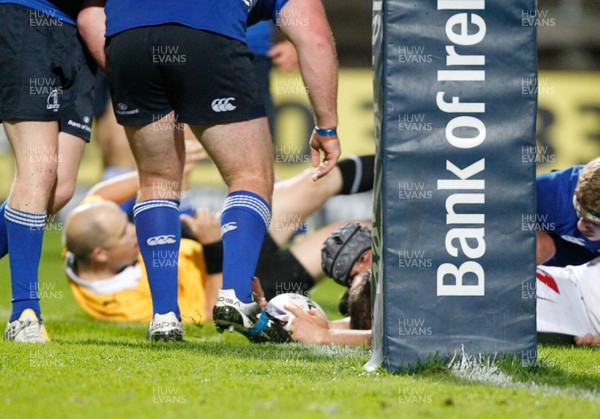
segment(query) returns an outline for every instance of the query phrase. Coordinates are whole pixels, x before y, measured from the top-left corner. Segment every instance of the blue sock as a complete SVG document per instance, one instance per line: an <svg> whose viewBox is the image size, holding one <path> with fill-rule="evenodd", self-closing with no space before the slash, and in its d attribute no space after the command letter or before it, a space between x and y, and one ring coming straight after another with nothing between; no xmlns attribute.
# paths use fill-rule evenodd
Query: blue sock
<svg viewBox="0 0 600 419"><path fill-rule="evenodd" d="M252 283L263 241L270 222L271 210L267 202L258 195L248 191L237 191L228 195L224 203L221 219L221 228L223 239L223 289L234 289L239 300L245 303L252 302Z"/></svg>
<svg viewBox="0 0 600 419"><path fill-rule="evenodd" d="M5 210L8 201L4 201L0 206L0 259L4 257L8 252L8 239L6 223L5 216Z"/></svg>
<svg viewBox="0 0 600 419"><path fill-rule="evenodd" d="M180 320L180 313L178 305L178 255L181 237L178 201L162 199L142 201L134 206L134 218L139 248L143 258L147 274L151 292L154 314L164 314L173 311Z"/></svg>
<svg viewBox="0 0 600 419"><path fill-rule="evenodd" d="M46 217L46 213L34 214L12 209L6 204L4 213L8 240L12 291L12 311L10 317L11 322L17 319L25 309L32 309L41 321L38 291L38 272Z"/></svg>

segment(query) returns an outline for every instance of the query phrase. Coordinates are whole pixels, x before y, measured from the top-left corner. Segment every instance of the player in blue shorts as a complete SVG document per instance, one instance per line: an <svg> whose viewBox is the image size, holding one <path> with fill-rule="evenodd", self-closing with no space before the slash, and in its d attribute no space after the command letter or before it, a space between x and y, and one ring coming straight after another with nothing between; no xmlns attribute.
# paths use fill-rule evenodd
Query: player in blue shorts
<svg viewBox="0 0 600 419"><path fill-rule="evenodd" d="M154 316L149 333L151 339L181 339L181 328L177 296L177 268L152 268L153 251L177 252L180 240L178 207L184 154L180 123L187 123L219 169L229 189L221 217L224 255L223 283L214 312L215 323L221 328L233 327L256 341L276 340L279 336L277 327L252 299L252 282L261 245L270 221L270 204L273 185L272 146L264 109L251 68L250 53L246 44L246 24L250 10L257 2L248 0L200 0L192 4L183 0L165 2L157 0L109 0L106 4L106 60L113 103L118 122L124 126L140 173L140 191L134 213L138 244L148 270L148 278L152 294ZM328 173L335 165L341 151L336 131L337 65L333 40L321 2L317 0L277 0L269 3L260 1L261 13L257 16L276 18L281 10L305 15L311 23L308 27L294 26L290 20L280 26L298 50L303 76L311 98L317 126L310 140L316 180ZM101 51L95 44L91 51Z"/></svg>
<svg viewBox="0 0 600 419"><path fill-rule="evenodd" d="M24 342L46 342L48 338L42 321L38 293L38 270L45 224L48 213L55 213L70 200L75 188L76 175L86 142L90 139L92 113L92 100L95 65L87 53L77 31L76 20L85 1L49 0L0 0L0 116L16 158L16 172L8 200L0 205L0 257L9 254L12 291L12 310L4 335L6 339Z"/></svg>
<svg viewBox="0 0 600 419"><path fill-rule="evenodd" d="M537 235L537 250L536 263L552 266L562 266L582 264L598 256L600 251L600 158L596 158L584 166L580 165L571 167L567 169L539 175L536 182L537 194L537 208L536 223L539 228Z"/></svg>

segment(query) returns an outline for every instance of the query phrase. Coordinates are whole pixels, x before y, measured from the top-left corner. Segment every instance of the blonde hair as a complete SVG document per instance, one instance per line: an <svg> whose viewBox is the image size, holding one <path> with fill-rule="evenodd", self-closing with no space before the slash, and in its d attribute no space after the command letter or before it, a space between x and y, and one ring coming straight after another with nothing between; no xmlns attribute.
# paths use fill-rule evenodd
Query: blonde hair
<svg viewBox="0 0 600 419"><path fill-rule="evenodd" d="M575 196L579 205L584 211L596 216L600 213L600 156L591 161L583 167L580 173L575 191Z"/></svg>

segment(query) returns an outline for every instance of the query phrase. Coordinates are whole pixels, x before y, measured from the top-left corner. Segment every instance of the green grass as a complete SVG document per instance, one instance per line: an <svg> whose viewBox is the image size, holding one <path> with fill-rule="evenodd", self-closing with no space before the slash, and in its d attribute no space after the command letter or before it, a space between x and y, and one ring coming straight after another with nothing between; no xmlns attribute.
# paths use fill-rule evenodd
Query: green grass
<svg viewBox="0 0 600 419"><path fill-rule="evenodd" d="M52 342L46 345L29 345L0 341L0 417L200 417L204 418L255 417L383 417L387 418L406 417L598 417L600 413L600 353L599 349L546 346L539 347L540 364L536 367L525 369L507 359L499 363L502 371L512 377L513 384L500 386L468 381L454 375L443 365L430 365L416 373L392 374L382 371L367 374L362 367L369 357L368 349L324 346L279 345L250 345L238 334L217 334L212 325L187 327L184 344L149 344L143 339L148 326L141 324L115 324L93 321L77 308L66 283L60 258L59 231L47 232L41 269L44 317ZM0 261L0 315L7 319L10 309L10 292L7 258ZM341 289L335 284L323 283L312 296L329 311L335 310Z"/></svg>

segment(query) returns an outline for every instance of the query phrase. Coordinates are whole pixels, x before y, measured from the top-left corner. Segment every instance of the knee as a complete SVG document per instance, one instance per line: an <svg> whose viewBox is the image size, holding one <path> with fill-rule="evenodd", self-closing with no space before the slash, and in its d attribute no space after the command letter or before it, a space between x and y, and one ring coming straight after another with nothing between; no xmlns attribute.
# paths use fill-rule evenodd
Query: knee
<svg viewBox="0 0 600 419"><path fill-rule="evenodd" d="M54 194L52 198L49 203L48 212L53 214L59 211L70 201L74 194L75 190L75 182L60 182L56 187Z"/></svg>
<svg viewBox="0 0 600 419"><path fill-rule="evenodd" d="M41 163L22 168L17 168L15 181L25 187L36 193L44 193L51 190L53 188L57 178L58 166L58 162L41 162Z"/></svg>

